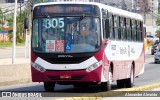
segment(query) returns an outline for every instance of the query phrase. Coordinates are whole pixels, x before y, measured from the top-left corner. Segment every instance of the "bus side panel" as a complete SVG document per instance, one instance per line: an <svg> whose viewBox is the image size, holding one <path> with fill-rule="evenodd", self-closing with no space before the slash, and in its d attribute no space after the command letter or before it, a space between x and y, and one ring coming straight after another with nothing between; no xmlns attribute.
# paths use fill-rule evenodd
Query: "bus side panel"
<svg viewBox="0 0 160 100"><path fill-rule="evenodd" d="M136 76L140 73L143 68L144 60L144 47L143 43L133 42L116 41L109 41L108 45L106 46L105 53L110 62L111 64L112 62L113 70L113 80L117 80L122 79L130 78L131 70L132 63L135 62L135 74Z"/></svg>
<svg viewBox="0 0 160 100"><path fill-rule="evenodd" d="M143 73L144 68L144 64L145 60L144 61L145 57L144 59L145 55L144 45L140 56L136 61L135 59L135 76L139 76L138 75Z"/></svg>
<svg viewBox="0 0 160 100"><path fill-rule="evenodd" d="M35 77L37 74L38 73L35 68L32 67L32 62L36 62L34 61L38 58L35 54L35 52L34 54L32 48L31 51L31 74L32 80L34 83ZM41 78L43 81L43 76L39 75L38 79L39 78ZM39 82L39 81L38 80L38 82Z"/></svg>
<svg viewBox="0 0 160 100"><path fill-rule="evenodd" d="M103 66L101 78L102 77L101 81L102 79L102 82L104 82L108 80L108 76L110 64L109 61L106 56L104 52L103 54L103 59L102 57L103 61L103 65L102 63ZM103 78L104 76L104 80Z"/></svg>
<svg viewBox="0 0 160 100"><path fill-rule="evenodd" d="M31 62L33 62L37 59L37 55L36 57L35 52L34 54L32 48L31 51Z"/></svg>
<svg viewBox="0 0 160 100"><path fill-rule="evenodd" d="M98 61L102 60L102 69L101 73L98 74L101 74L101 82L105 82L108 81L108 75L109 71L110 63L104 51L106 47L107 44L106 43L102 43L102 45L100 51L94 56L96 57Z"/></svg>

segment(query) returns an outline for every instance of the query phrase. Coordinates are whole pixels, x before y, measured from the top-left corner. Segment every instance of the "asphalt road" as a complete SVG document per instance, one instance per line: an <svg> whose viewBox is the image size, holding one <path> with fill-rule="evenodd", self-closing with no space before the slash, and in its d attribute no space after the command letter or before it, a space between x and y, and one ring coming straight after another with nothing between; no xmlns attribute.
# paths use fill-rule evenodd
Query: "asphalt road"
<svg viewBox="0 0 160 100"><path fill-rule="evenodd" d="M154 84L155 83L160 82L160 76L159 78L160 72L160 64L154 64L154 62L153 55L148 54L146 57L145 71L144 74L143 74L137 78L135 78L135 85L134 87L150 84ZM90 94L95 93L102 92L99 86L95 86L87 88L75 88L71 85L56 85L55 88L55 90L52 95L54 96L52 97L57 97L74 96L78 96ZM44 92L43 83L27 83L23 84L19 84L15 85L5 86L0 87L0 91L10 91L14 92L16 91L33 92ZM115 82L112 86L113 90L117 89L116 84Z"/></svg>
<svg viewBox="0 0 160 100"><path fill-rule="evenodd" d="M147 85L150 84L158 82L160 82L160 64L155 64L154 61L154 55L149 54L147 55L146 56L146 62L144 74L143 74L137 78L136 78L135 82L135 86Z"/></svg>

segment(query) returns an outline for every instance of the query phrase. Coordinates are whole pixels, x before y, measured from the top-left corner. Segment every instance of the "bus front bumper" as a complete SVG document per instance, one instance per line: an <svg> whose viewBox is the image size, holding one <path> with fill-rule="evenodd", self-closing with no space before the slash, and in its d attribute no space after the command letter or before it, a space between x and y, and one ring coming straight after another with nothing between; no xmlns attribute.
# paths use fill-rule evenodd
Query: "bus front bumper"
<svg viewBox="0 0 160 100"><path fill-rule="evenodd" d="M45 72L41 72L32 67L32 81L35 82L100 82L101 80L101 76L102 68L101 66L99 67L94 70L90 72L88 72L84 69L85 70L64 70L66 71L58 70L46 70Z"/></svg>

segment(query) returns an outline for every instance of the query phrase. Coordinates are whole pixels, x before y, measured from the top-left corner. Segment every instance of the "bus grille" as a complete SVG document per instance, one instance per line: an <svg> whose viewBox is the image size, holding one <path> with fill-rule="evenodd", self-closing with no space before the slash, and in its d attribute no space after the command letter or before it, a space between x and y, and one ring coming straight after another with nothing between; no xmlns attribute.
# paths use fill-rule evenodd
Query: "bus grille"
<svg viewBox="0 0 160 100"><path fill-rule="evenodd" d="M79 80L83 79L85 75L81 75L77 76L70 76L72 77L64 80ZM60 76L48 76L49 79L54 80L63 80L65 79L61 79Z"/></svg>
<svg viewBox="0 0 160 100"><path fill-rule="evenodd" d="M80 58L42 58L45 60L50 63L55 64L73 64L80 63L90 58L91 57L82 57Z"/></svg>

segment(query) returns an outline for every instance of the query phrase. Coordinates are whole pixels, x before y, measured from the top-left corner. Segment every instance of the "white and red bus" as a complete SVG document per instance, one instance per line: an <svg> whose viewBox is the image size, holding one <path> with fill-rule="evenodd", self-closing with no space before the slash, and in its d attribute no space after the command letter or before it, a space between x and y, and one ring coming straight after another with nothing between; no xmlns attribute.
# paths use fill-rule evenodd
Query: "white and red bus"
<svg viewBox="0 0 160 100"><path fill-rule="evenodd" d="M134 83L134 78L144 72L144 44L143 19L141 15L126 11L116 8L108 6L104 4L93 2L75 2L52 2L35 4L33 8L32 25L31 50L31 60L32 82L44 82L44 87L46 91L53 91L56 84L72 84L76 87L82 86L95 85L100 84L103 90L110 90L113 81L117 81L117 87L132 87Z"/></svg>

